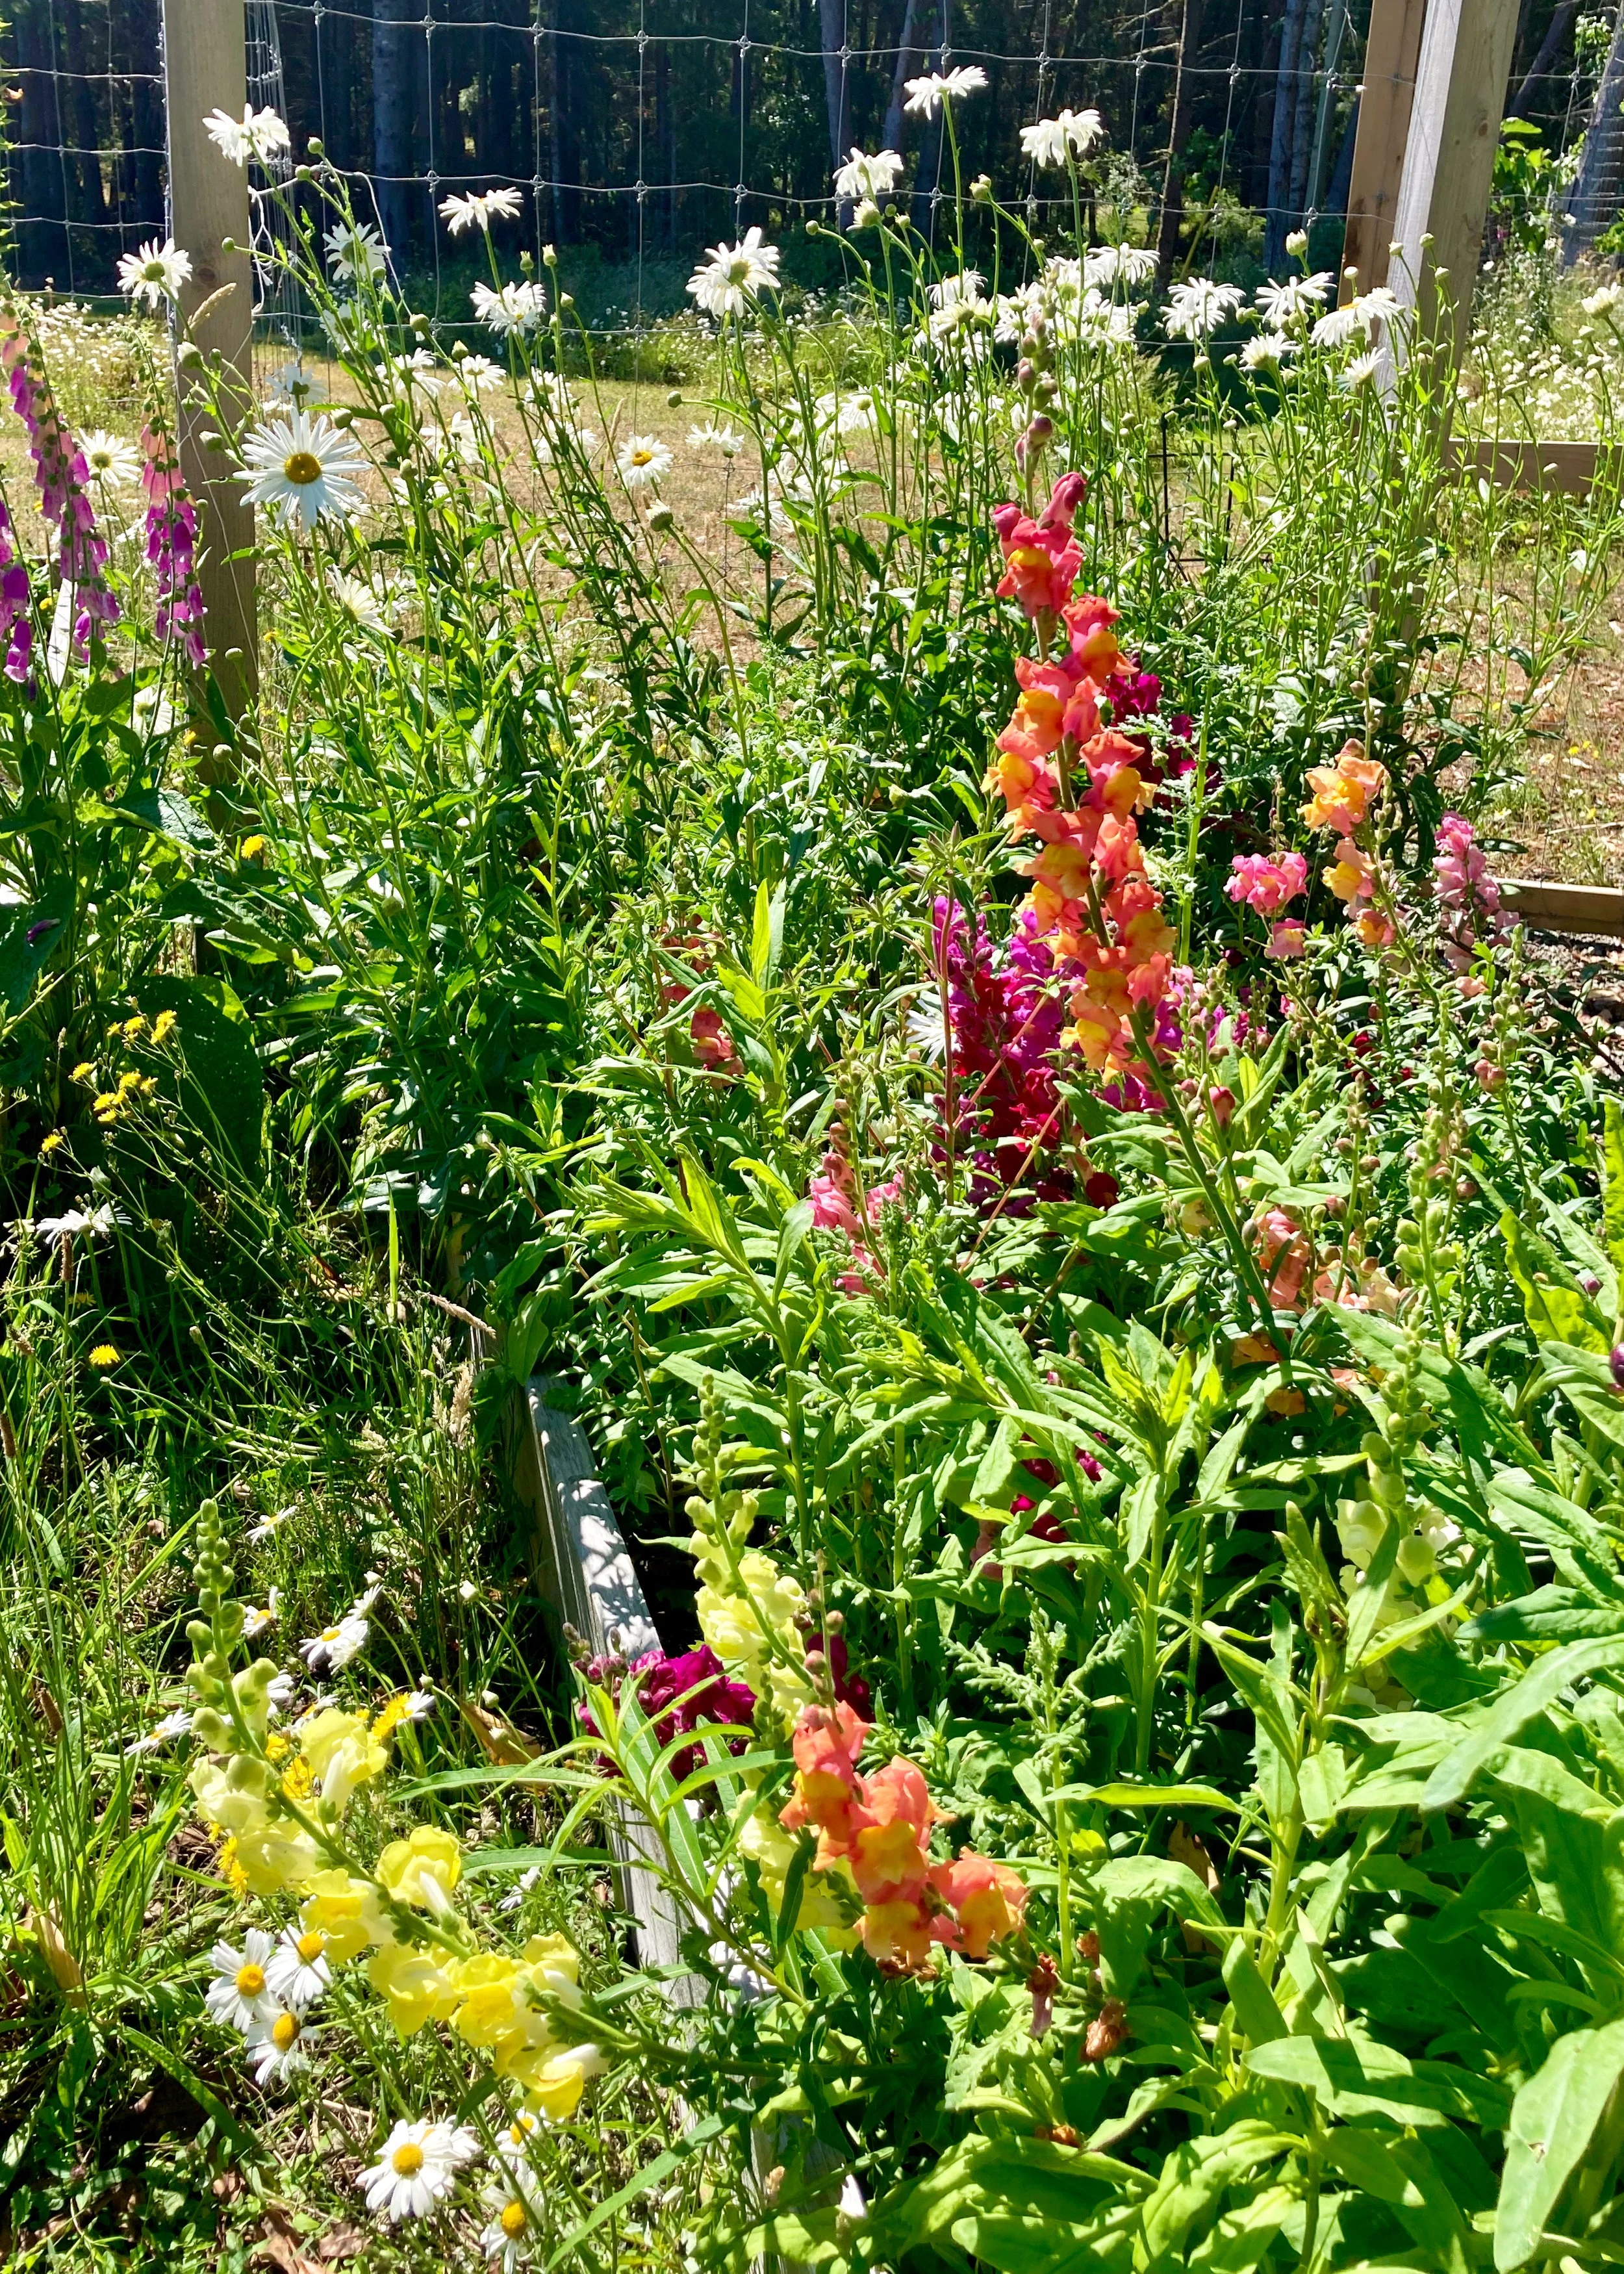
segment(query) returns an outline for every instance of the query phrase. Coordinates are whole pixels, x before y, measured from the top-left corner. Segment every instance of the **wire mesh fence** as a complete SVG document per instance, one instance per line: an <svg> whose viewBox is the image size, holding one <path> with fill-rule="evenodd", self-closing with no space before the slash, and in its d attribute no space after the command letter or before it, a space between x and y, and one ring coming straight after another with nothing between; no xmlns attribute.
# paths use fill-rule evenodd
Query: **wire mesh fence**
<svg viewBox="0 0 1624 2274"><path fill-rule="evenodd" d="M1154 236L1166 200L1177 201L1177 253L1211 266L1248 256L1277 267L1289 230L1307 227L1316 260L1335 265L1348 193L1370 0L246 0L250 98L288 117L297 154L316 136L381 231L414 302L444 321L464 317L477 254L448 241L436 209L447 194L502 184L523 192L523 216L497 230L503 252L558 245L583 316L598 328L644 326L675 310L694 252L755 222L775 233L833 211L832 164L852 145L901 150L914 221L932 230L953 182L985 169L1041 220L1058 185L1019 158L1019 127L1061 107L1099 109L1109 130L1098 192L1113 222ZM165 126L158 0L17 0L0 39L11 124L7 163L18 280L80 296L110 292L119 255L165 226ZM1521 109L1560 140L1582 128L1573 0L1530 0L1512 78ZM960 145L906 113L903 86L915 72L967 65L986 72L987 88L957 110ZM838 280L838 253L796 231L786 275L810 289Z"/></svg>

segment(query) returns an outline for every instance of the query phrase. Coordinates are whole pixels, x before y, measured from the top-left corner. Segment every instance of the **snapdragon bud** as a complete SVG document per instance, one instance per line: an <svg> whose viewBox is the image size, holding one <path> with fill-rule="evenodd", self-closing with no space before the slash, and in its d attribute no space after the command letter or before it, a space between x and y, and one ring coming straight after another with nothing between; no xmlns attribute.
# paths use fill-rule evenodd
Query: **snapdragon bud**
<svg viewBox="0 0 1624 2274"><path fill-rule="evenodd" d="M1609 1364L1614 1385L1624 1391L1624 1344L1614 1344L1610 1355Z"/></svg>

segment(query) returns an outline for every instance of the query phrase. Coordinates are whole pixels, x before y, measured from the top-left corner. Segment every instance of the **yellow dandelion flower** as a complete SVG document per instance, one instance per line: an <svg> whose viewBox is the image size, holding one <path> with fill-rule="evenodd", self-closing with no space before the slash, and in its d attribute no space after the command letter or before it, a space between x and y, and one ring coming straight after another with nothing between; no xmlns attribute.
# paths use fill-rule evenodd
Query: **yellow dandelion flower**
<svg viewBox="0 0 1624 2274"><path fill-rule="evenodd" d="M155 1077L147 1076L141 1078L139 1086L139 1094L144 1097L149 1097L154 1094L157 1087Z"/></svg>
<svg viewBox="0 0 1624 2274"><path fill-rule="evenodd" d="M307 1798L313 1789L313 1773L309 1762L300 1754L289 1763L281 1778L282 1790L287 1798L297 1801Z"/></svg>
<svg viewBox="0 0 1624 2274"><path fill-rule="evenodd" d="M267 1758L274 1764L287 1758L291 1750L290 1739L282 1732L272 1732L267 1737L265 1746Z"/></svg>
<svg viewBox="0 0 1624 2274"><path fill-rule="evenodd" d="M155 1043L163 1043L177 1023L177 1015L173 1009L164 1009L158 1013L153 1023L152 1038Z"/></svg>
<svg viewBox="0 0 1624 2274"><path fill-rule="evenodd" d="M147 1022L145 1017L138 1013L124 1023L121 1032L126 1040L136 1040L147 1031Z"/></svg>
<svg viewBox="0 0 1624 2274"><path fill-rule="evenodd" d="M92 1082L95 1078L95 1068L91 1061L82 1061L73 1068L70 1079L76 1084Z"/></svg>
<svg viewBox="0 0 1624 2274"><path fill-rule="evenodd" d="M127 1069L119 1076L118 1095L123 1097L139 1088L142 1078L137 1070Z"/></svg>
<svg viewBox="0 0 1624 2274"><path fill-rule="evenodd" d="M104 1371L114 1367L119 1362L119 1354L116 1347L109 1344L102 1344L92 1349L89 1360L92 1367Z"/></svg>
<svg viewBox="0 0 1624 2274"><path fill-rule="evenodd" d="M123 1021L115 1020L109 1025L106 1031L108 1040L116 1040L121 1038L123 1034Z"/></svg>
<svg viewBox="0 0 1624 2274"><path fill-rule="evenodd" d="M245 1900L249 1892L247 1875L238 1858L237 1840L233 1837L228 1837L222 1841L217 1853L217 1861L222 1880L235 1899L240 1902Z"/></svg>
<svg viewBox="0 0 1624 2274"><path fill-rule="evenodd" d="M243 840L239 849L241 858L247 860L258 858L265 852L267 841L263 835L254 833Z"/></svg>
<svg viewBox="0 0 1624 2274"><path fill-rule="evenodd" d="M41 1158L47 1158L64 1142L63 1132L54 1130L44 1138L39 1148Z"/></svg>

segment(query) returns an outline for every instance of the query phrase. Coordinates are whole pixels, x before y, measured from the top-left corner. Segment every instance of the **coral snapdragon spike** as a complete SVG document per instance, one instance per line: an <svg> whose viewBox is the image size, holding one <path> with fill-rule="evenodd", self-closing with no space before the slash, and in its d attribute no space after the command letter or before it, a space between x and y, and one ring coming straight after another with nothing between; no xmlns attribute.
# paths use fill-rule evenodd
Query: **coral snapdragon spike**
<svg viewBox="0 0 1624 2274"><path fill-rule="evenodd" d="M1363 824L1370 806L1386 783L1386 768L1366 757L1362 743L1350 739L1343 747L1333 766L1310 769L1307 779L1312 794L1302 809L1302 818L1309 829L1335 828L1340 836L1349 836Z"/></svg>
<svg viewBox="0 0 1624 2274"><path fill-rule="evenodd" d="M1011 501L995 508L992 517L1005 565L1005 573L996 590L1000 598L1015 599L1029 619L1055 619L1066 606L1082 563L1082 550L1072 533L1072 520L1086 490L1086 477L1076 471L1062 477L1055 485L1049 503L1035 519Z"/></svg>
<svg viewBox="0 0 1624 2274"><path fill-rule="evenodd" d="M779 1823L789 1832L814 1826L820 1832L818 1867L823 1869L848 1853L856 1832L853 1814L861 1783L855 1766L869 1728L848 1705L839 1704L831 1712L815 1705L804 1709L792 1743L797 1768L792 1799L780 1815Z"/></svg>
<svg viewBox="0 0 1624 2274"><path fill-rule="evenodd" d="M1019 1931L1030 1892L1015 1871L965 1848L955 1863L932 1867L930 1887L954 1916L951 1928L939 1914L933 1924L936 1939L950 1943L971 1958L985 1958L992 1943Z"/></svg>

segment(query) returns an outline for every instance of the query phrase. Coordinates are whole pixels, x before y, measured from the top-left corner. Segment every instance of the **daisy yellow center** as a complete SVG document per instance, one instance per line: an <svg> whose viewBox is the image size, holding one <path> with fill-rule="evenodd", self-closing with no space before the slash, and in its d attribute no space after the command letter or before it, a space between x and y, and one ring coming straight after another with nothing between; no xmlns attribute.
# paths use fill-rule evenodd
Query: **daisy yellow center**
<svg viewBox="0 0 1624 2274"><path fill-rule="evenodd" d="M422 2169L425 2159L423 2149L415 2142L406 2142L394 2151L392 2158L393 2167L397 2175L407 2178L414 2176Z"/></svg>
<svg viewBox="0 0 1624 2274"><path fill-rule="evenodd" d="M280 2014L271 2028L271 2040L279 2052L285 2052L293 2045L298 2035L300 2025L296 2016L289 2011Z"/></svg>
<svg viewBox="0 0 1624 2274"><path fill-rule="evenodd" d="M632 454L632 461L635 465L644 466L652 463L654 452L647 449L636 449Z"/></svg>
<svg viewBox="0 0 1624 2274"><path fill-rule="evenodd" d="M296 1946L298 1956L306 1964L313 1962L324 1954L326 1943L325 1934L318 1931L312 1931L298 1937Z"/></svg>
<svg viewBox="0 0 1624 2274"><path fill-rule="evenodd" d="M296 449L285 459L283 470L285 478L296 486L305 486L320 479L322 472L320 462L312 452Z"/></svg>
<svg viewBox="0 0 1624 2274"><path fill-rule="evenodd" d="M341 1630L336 1626L332 1626L323 1630L320 1639L325 1642L330 1642L340 1638Z"/></svg>
<svg viewBox="0 0 1624 2274"><path fill-rule="evenodd" d="M515 2200L506 2204L500 2216L499 2223L505 2236L510 2239L516 2238L523 2233L528 2224L527 2213L522 2202Z"/></svg>
<svg viewBox="0 0 1624 2274"><path fill-rule="evenodd" d="M243 1997L258 1997L265 1989L266 1977L261 1966L249 1962L238 1969L235 1977L235 1987Z"/></svg>

